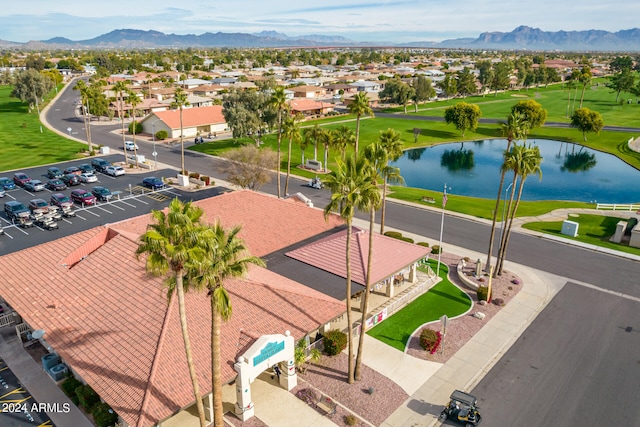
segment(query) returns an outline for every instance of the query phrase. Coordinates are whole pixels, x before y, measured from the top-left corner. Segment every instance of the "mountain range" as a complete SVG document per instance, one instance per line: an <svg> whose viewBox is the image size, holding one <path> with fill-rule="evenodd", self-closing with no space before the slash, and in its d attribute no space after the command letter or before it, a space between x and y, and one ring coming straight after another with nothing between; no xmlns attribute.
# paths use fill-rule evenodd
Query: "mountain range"
<svg viewBox="0 0 640 427"><path fill-rule="evenodd" d="M0 40L0 48L13 48L37 50L44 49L95 49L126 48L130 49L153 48L220 47L238 48L297 47L366 47L374 44L354 41L341 36L311 35L291 37L275 31L263 31L259 33L204 33L200 35L190 34L185 35L169 34L151 30L118 29L91 39L74 41L61 37L57 37L46 40L22 43ZM509 32L485 32L474 38L449 39L440 42L426 41L400 44L394 43L376 43L375 46L396 47L450 48L547 51L555 50L564 51L607 51L630 52L640 51L640 28L610 32L602 30L570 31L549 32L526 26L520 26Z"/></svg>

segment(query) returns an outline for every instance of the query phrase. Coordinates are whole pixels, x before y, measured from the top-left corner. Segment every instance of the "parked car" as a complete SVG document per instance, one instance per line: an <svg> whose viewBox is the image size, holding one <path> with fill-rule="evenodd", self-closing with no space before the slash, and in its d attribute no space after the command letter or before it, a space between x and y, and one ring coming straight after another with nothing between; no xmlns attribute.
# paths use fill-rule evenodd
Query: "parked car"
<svg viewBox="0 0 640 427"><path fill-rule="evenodd" d="M66 184L60 179L49 179L45 185L46 188L52 191L60 191L64 190L68 188Z"/></svg>
<svg viewBox="0 0 640 427"><path fill-rule="evenodd" d="M113 196L109 189L105 187L101 186L96 186L92 189L91 193L95 196L98 201L109 201Z"/></svg>
<svg viewBox="0 0 640 427"><path fill-rule="evenodd" d="M39 199L34 199L30 200L28 207L31 212L48 212L49 210L50 205L44 199L38 198Z"/></svg>
<svg viewBox="0 0 640 427"><path fill-rule="evenodd" d="M80 185L80 181L78 176L73 174L65 174L61 179L68 187L78 185Z"/></svg>
<svg viewBox="0 0 640 427"><path fill-rule="evenodd" d="M18 172L14 174L13 179L14 183L19 186L22 187L29 181L32 179L27 175L26 174L21 172Z"/></svg>
<svg viewBox="0 0 640 427"><path fill-rule="evenodd" d="M0 177L0 187L1 187L8 191L15 189L16 187L15 183L10 179L7 177Z"/></svg>
<svg viewBox="0 0 640 427"><path fill-rule="evenodd" d="M109 166L111 166L111 163L110 163L105 160L101 158L97 158L92 160L91 164L94 168L96 171L103 172Z"/></svg>
<svg viewBox="0 0 640 427"><path fill-rule="evenodd" d="M138 149L138 145L131 141L125 141L125 147L127 151L139 150Z"/></svg>
<svg viewBox="0 0 640 427"><path fill-rule="evenodd" d="M95 173L95 169L89 164L85 163L78 166L82 173Z"/></svg>
<svg viewBox="0 0 640 427"><path fill-rule="evenodd" d="M143 179L142 184L145 187L149 188L153 190L160 189L164 188L164 184L162 180L156 177L148 177Z"/></svg>
<svg viewBox="0 0 640 427"><path fill-rule="evenodd" d="M51 179L61 178L64 174L59 168L55 167L49 167L47 171L47 177Z"/></svg>
<svg viewBox="0 0 640 427"><path fill-rule="evenodd" d="M71 200L77 203L84 205L92 205L96 203L96 198L92 194L87 191L83 189L79 189L71 191Z"/></svg>
<svg viewBox="0 0 640 427"><path fill-rule="evenodd" d="M24 184L23 188L28 191L35 192L41 191L45 190L45 185L42 181L38 180L30 180Z"/></svg>
<svg viewBox="0 0 640 427"><path fill-rule="evenodd" d="M5 192L4 188L0 187L0 198L5 197L6 195L6 190Z"/></svg>
<svg viewBox="0 0 640 427"><path fill-rule="evenodd" d="M10 201L5 203L4 210L8 220L16 223L23 227L29 227L33 225L30 215L29 209L20 202L16 201Z"/></svg>
<svg viewBox="0 0 640 427"><path fill-rule="evenodd" d="M73 203L69 197L62 193L56 193L52 195L50 200L51 204L57 206L61 208L69 207L73 206Z"/></svg>
<svg viewBox="0 0 640 427"><path fill-rule="evenodd" d="M98 180L97 176L95 174L91 173L83 173L79 175L79 177L80 181L84 183L90 183L97 182Z"/></svg>
<svg viewBox="0 0 640 427"><path fill-rule="evenodd" d="M108 175L116 177L116 176L120 176L125 174L125 169L120 166L113 166L113 165L106 168L105 167L104 173Z"/></svg>
<svg viewBox="0 0 640 427"><path fill-rule="evenodd" d="M71 166L64 169L64 174L72 174L79 175L82 173L80 169L78 167L74 166Z"/></svg>

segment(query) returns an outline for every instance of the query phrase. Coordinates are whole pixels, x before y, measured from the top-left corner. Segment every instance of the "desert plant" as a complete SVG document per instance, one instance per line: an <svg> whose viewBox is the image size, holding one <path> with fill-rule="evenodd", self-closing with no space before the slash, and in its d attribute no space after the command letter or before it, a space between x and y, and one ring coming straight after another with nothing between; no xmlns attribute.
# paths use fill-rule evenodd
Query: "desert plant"
<svg viewBox="0 0 640 427"><path fill-rule="evenodd" d="M351 414L344 416L344 421L346 425L350 426L354 426L356 425L358 421L357 417L352 414Z"/></svg>
<svg viewBox="0 0 640 427"><path fill-rule="evenodd" d="M428 351L432 354L436 352L439 347L441 340L441 336L440 332L436 331L429 328L423 328L420 334L420 343L423 348Z"/></svg>
<svg viewBox="0 0 640 427"><path fill-rule="evenodd" d="M98 427L110 427L115 425L118 421L118 416L112 409L109 405L103 402L98 402L94 407L92 413L95 422Z"/></svg>
<svg viewBox="0 0 640 427"><path fill-rule="evenodd" d="M488 287L484 286L479 286L477 290L477 296L479 301L487 301L488 299Z"/></svg>
<svg viewBox="0 0 640 427"><path fill-rule="evenodd" d="M328 355L333 356L340 353L344 350L347 344L347 338L345 333L337 329L333 329L325 333L323 338L324 350Z"/></svg>
<svg viewBox="0 0 640 427"><path fill-rule="evenodd" d="M306 351L305 340L301 338L296 344L294 351L294 360L295 366L297 371L303 374L306 372L306 367L308 360L316 362L320 360L321 354L319 350L315 348L311 349L307 357Z"/></svg>

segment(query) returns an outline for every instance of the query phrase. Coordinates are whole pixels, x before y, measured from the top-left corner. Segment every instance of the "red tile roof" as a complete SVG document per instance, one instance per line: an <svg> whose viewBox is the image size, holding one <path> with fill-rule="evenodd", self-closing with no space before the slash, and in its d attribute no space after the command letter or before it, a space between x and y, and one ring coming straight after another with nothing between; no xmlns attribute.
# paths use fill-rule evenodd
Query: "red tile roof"
<svg viewBox="0 0 640 427"><path fill-rule="evenodd" d="M108 226L98 227L5 256L0 259L0 293L31 327L46 330L45 339L82 378L131 426L151 426L193 402L184 352L175 297L168 306L161 279L146 276L143 259L136 259L137 238L146 228L151 216L146 215ZM290 331L294 337L300 337L344 312L344 303L262 268L253 266L245 279L227 281L235 315L222 327L223 381L235 377L232 365L247 341L247 333L252 336ZM220 219L225 226L243 224L241 235L254 255L263 255L334 227L340 223L335 217L325 222L322 211L284 200L247 191L240 191L197 202L204 209L209 220ZM207 394L211 390L210 349L210 329L210 306L206 293L188 293L186 297L190 335L202 392ZM33 268L33 259L39 259L38 268Z"/></svg>
<svg viewBox="0 0 640 427"><path fill-rule="evenodd" d="M211 106L188 108L183 108L182 113L183 127L192 127L204 125L225 123L226 122L222 113L222 106L216 105ZM157 111L154 114L172 129L180 129L180 111L176 108L175 110Z"/></svg>
<svg viewBox="0 0 640 427"><path fill-rule="evenodd" d="M426 256L431 252L430 248L420 246L379 234L374 234L371 284L378 283ZM339 232L292 251L285 253L289 257L332 273L346 279L346 245L347 229ZM366 287L366 277L369 243L369 232L352 226L351 257L351 276L353 281Z"/></svg>
<svg viewBox="0 0 640 427"><path fill-rule="evenodd" d="M290 107L292 111L310 111L321 110L325 108L333 108L333 104L307 99L303 99L297 98L299 99L293 99L288 102Z"/></svg>

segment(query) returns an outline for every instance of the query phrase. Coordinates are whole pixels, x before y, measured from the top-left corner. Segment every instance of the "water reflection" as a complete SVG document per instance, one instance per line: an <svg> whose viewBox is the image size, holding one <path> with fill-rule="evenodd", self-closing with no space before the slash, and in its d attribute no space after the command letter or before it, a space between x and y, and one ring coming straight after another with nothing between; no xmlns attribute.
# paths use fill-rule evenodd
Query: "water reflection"
<svg viewBox="0 0 640 427"><path fill-rule="evenodd" d="M584 151L585 147L581 146L577 154L573 149L571 153L565 153L564 159L564 163L561 169L563 171L575 172L586 171L596 166L597 162L595 154ZM575 144L573 144L574 148L575 150Z"/></svg>
<svg viewBox="0 0 640 427"><path fill-rule="evenodd" d="M474 154L473 150L461 148L456 150L445 150L441 156L441 165L446 167L449 171L468 170L473 169L474 165Z"/></svg>

